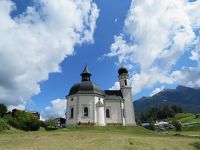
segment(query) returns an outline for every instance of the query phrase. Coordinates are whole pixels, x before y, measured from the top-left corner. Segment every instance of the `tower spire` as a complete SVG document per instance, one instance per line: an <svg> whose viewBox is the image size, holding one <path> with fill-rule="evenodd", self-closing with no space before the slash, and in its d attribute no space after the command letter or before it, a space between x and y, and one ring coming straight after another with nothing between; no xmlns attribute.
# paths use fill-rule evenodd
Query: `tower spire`
<svg viewBox="0 0 200 150"><path fill-rule="evenodd" d="M82 81L90 81L90 78L91 74L88 69L86 64L84 68L84 69L81 74L82 78Z"/></svg>

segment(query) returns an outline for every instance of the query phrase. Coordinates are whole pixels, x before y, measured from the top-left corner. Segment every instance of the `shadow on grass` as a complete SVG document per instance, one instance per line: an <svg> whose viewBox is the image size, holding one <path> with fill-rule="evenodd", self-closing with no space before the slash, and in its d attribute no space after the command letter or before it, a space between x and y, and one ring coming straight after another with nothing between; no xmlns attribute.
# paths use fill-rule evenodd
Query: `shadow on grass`
<svg viewBox="0 0 200 150"><path fill-rule="evenodd" d="M54 131L58 130L58 128L45 128L46 131Z"/></svg>
<svg viewBox="0 0 200 150"><path fill-rule="evenodd" d="M200 150L200 142L196 142L191 144L196 150Z"/></svg>

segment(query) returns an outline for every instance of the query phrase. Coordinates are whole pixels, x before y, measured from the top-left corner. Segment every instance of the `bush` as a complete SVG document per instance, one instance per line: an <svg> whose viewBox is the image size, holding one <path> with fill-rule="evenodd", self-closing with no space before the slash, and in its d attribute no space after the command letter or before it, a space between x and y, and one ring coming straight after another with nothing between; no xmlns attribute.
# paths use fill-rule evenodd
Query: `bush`
<svg viewBox="0 0 200 150"><path fill-rule="evenodd" d="M180 122L176 121L173 121L173 124L176 130L177 131L181 131L182 130L182 126Z"/></svg>
<svg viewBox="0 0 200 150"><path fill-rule="evenodd" d="M2 117L6 114L7 110L7 108L4 104L0 104L0 117Z"/></svg>
<svg viewBox="0 0 200 150"><path fill-rule="evenodd" d="M154 131L155 129L154 123L152 122L151 122L148 128L150 130Z"/></svg>
<svg viewBox="0 0 200 150"><path fill-rule="evenodd" d="M39 120L36 116L31 113L23 111L18 110L13 116L14 117L6 117L9 124L14 127L18 129L24 130L27 131L35 131L39 129L40 128L40 124Z"/></svg>
<svg viewBox="0 0 200 150"><path fill-rule="evenodd" d="M55 129L56 127L56 120L54 119L49 119L45 121L46 129Z"/></svg>
<svg viewBox="0 0 200 150"><path fill-rule="evenodd" d="M7 123L4 119L0 118L0 131L7 130L9 129L9 125Z"/></svg>

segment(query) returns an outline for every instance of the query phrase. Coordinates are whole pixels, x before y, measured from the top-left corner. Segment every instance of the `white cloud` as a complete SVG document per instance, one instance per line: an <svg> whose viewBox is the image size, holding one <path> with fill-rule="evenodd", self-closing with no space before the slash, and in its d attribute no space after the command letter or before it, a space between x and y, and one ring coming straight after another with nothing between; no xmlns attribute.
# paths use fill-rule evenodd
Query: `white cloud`
<svg viewBox="0 0 200 150"><path fill-rule="evenodd" d="M120 89L120 85L119 82L115 82L115 84L110 88L108 89L111 90L119 90Z"/></svg>
<svg viewBox="0 0 200 150"><path fill-rule="evenodd" d="M195 41L194 40L195 49L191 51L191 54L190 59L197 62L200 67L200 37L197 37Z"/></svg>
<svg viewBox="0 0 200 150"><path fill-rule="evenodd" d="M65 118L66 108L66 100L64 99L58 99L51 101L52 106L47 106L44 111L43 111L41 115L44 121L46 119L53 118L61 117Z"/></svg>
<svg viewBox="0 0 200 150"><path fill-rule="evenodd" d="M105 56L111 57L118 56L118 63L122 63L129 66L132 65L132 68L130 72L131 82L133 89L134 94L139 92L145 88L149 88L159 83L170 84L177 83L178 78L172 77L171 73L172 73L175 65L182 56L186 51L191 51L190 59L192 60L199 61L199 56L200 52L198 46L200 40L199 35L196 31L200 31L200 1L191 2L180 0L169 0L165 1L161 0L133 0L127 17L125 21L124 32L114 38L115 40L111 47L111 51ZM133 70L137 70L137 74L136 72L135 76ZM197 83L192 82L193 86ZM180 80L181 84L184 80ZM199 70L200 68L195 68Z"/></svg>
<svg viewBox="0 0 200 150"><path fill-rule="evenodd" d="M172 75L171 73L172 78L175 78L177 80L178 84L187 85L185 86L194 87L200 87L200 68L198 67L183 67L182 70L173 71Z"/></svg>
<svg viewBox="0 0 200 150"><path fill-rule="evenodd" d="M19 16L12 18L10 14L16 7L14 3L9 0L0 0L0 21L1 19L0 28L0 103L4 103L7 105L17 106L25 105L28 100L34 95L40 93L40 82L48 79L49 73L62 71L59 65L67 56L74 54L74 46L77 44L81 44L84 42L93 42L93 35L96 25L96 20L99 14L96 4L89 0L36 0L34 6L28 7L26 11Z"/></svg>
<svg viewBox="0 0 200 150"><path fill-rule="evenodd" d="M155 91L154 89L150 95L151 96L152 96L158 93L164 89L164 86L161 86L161 88L155 88Z"/></svg>
<svg viewBox="0 0 200 150"><path fill-rule="evenodd" d="M157 68L153 68L147 71L141 72L140 74L138 73L134 74L130 79L131 87L133 87L132 93L134 94L138 93L144 88L151 88L153 84L154 85L159 82L159 83L164 84L171 84L175 81L170 77L169 77L160 70L158 70Z"/></svg>

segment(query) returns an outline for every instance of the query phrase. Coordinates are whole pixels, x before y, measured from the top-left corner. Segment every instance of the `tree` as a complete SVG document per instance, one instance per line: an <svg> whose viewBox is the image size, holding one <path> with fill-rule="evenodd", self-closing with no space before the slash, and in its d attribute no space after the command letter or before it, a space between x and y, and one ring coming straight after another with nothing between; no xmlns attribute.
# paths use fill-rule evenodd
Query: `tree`
<svg viewBox="0 0 200 150"><path fill-rule="evenodd" d="M46 129L52 129L56 128L56 119L49 119L45 121L46 127Z"/></svg>
<svg viewBox="0 0 200 150"><path fill-rule="evenodd" d="M6 114L7 110L7 108L4 104L0 104L0 117L2 117Z"/></svg>
<svg viewBox="0 0 200 150"><path fill-rule="evenodd" d="M180 122L176 121L173 121L174 126L176 130L177 131L181 131L182 130L182 126Z"/></svg>
<svg viewBox="0 0 200 150"><path fill-rule="evenodd" d="M10 128L9 127L7 123L4 119L0 118L0 131L6 130Z"/></svg>
<svg viewBox="0 0 200 150"><path fill-rule="evenodd" d="M11 117L8 117L7 119L9 124L14 127L18 129L24 130L27 131L35 131L39 129L40 125L39 119L33 114L31 113L19 110L13 115L15 116Z"/></svg>

